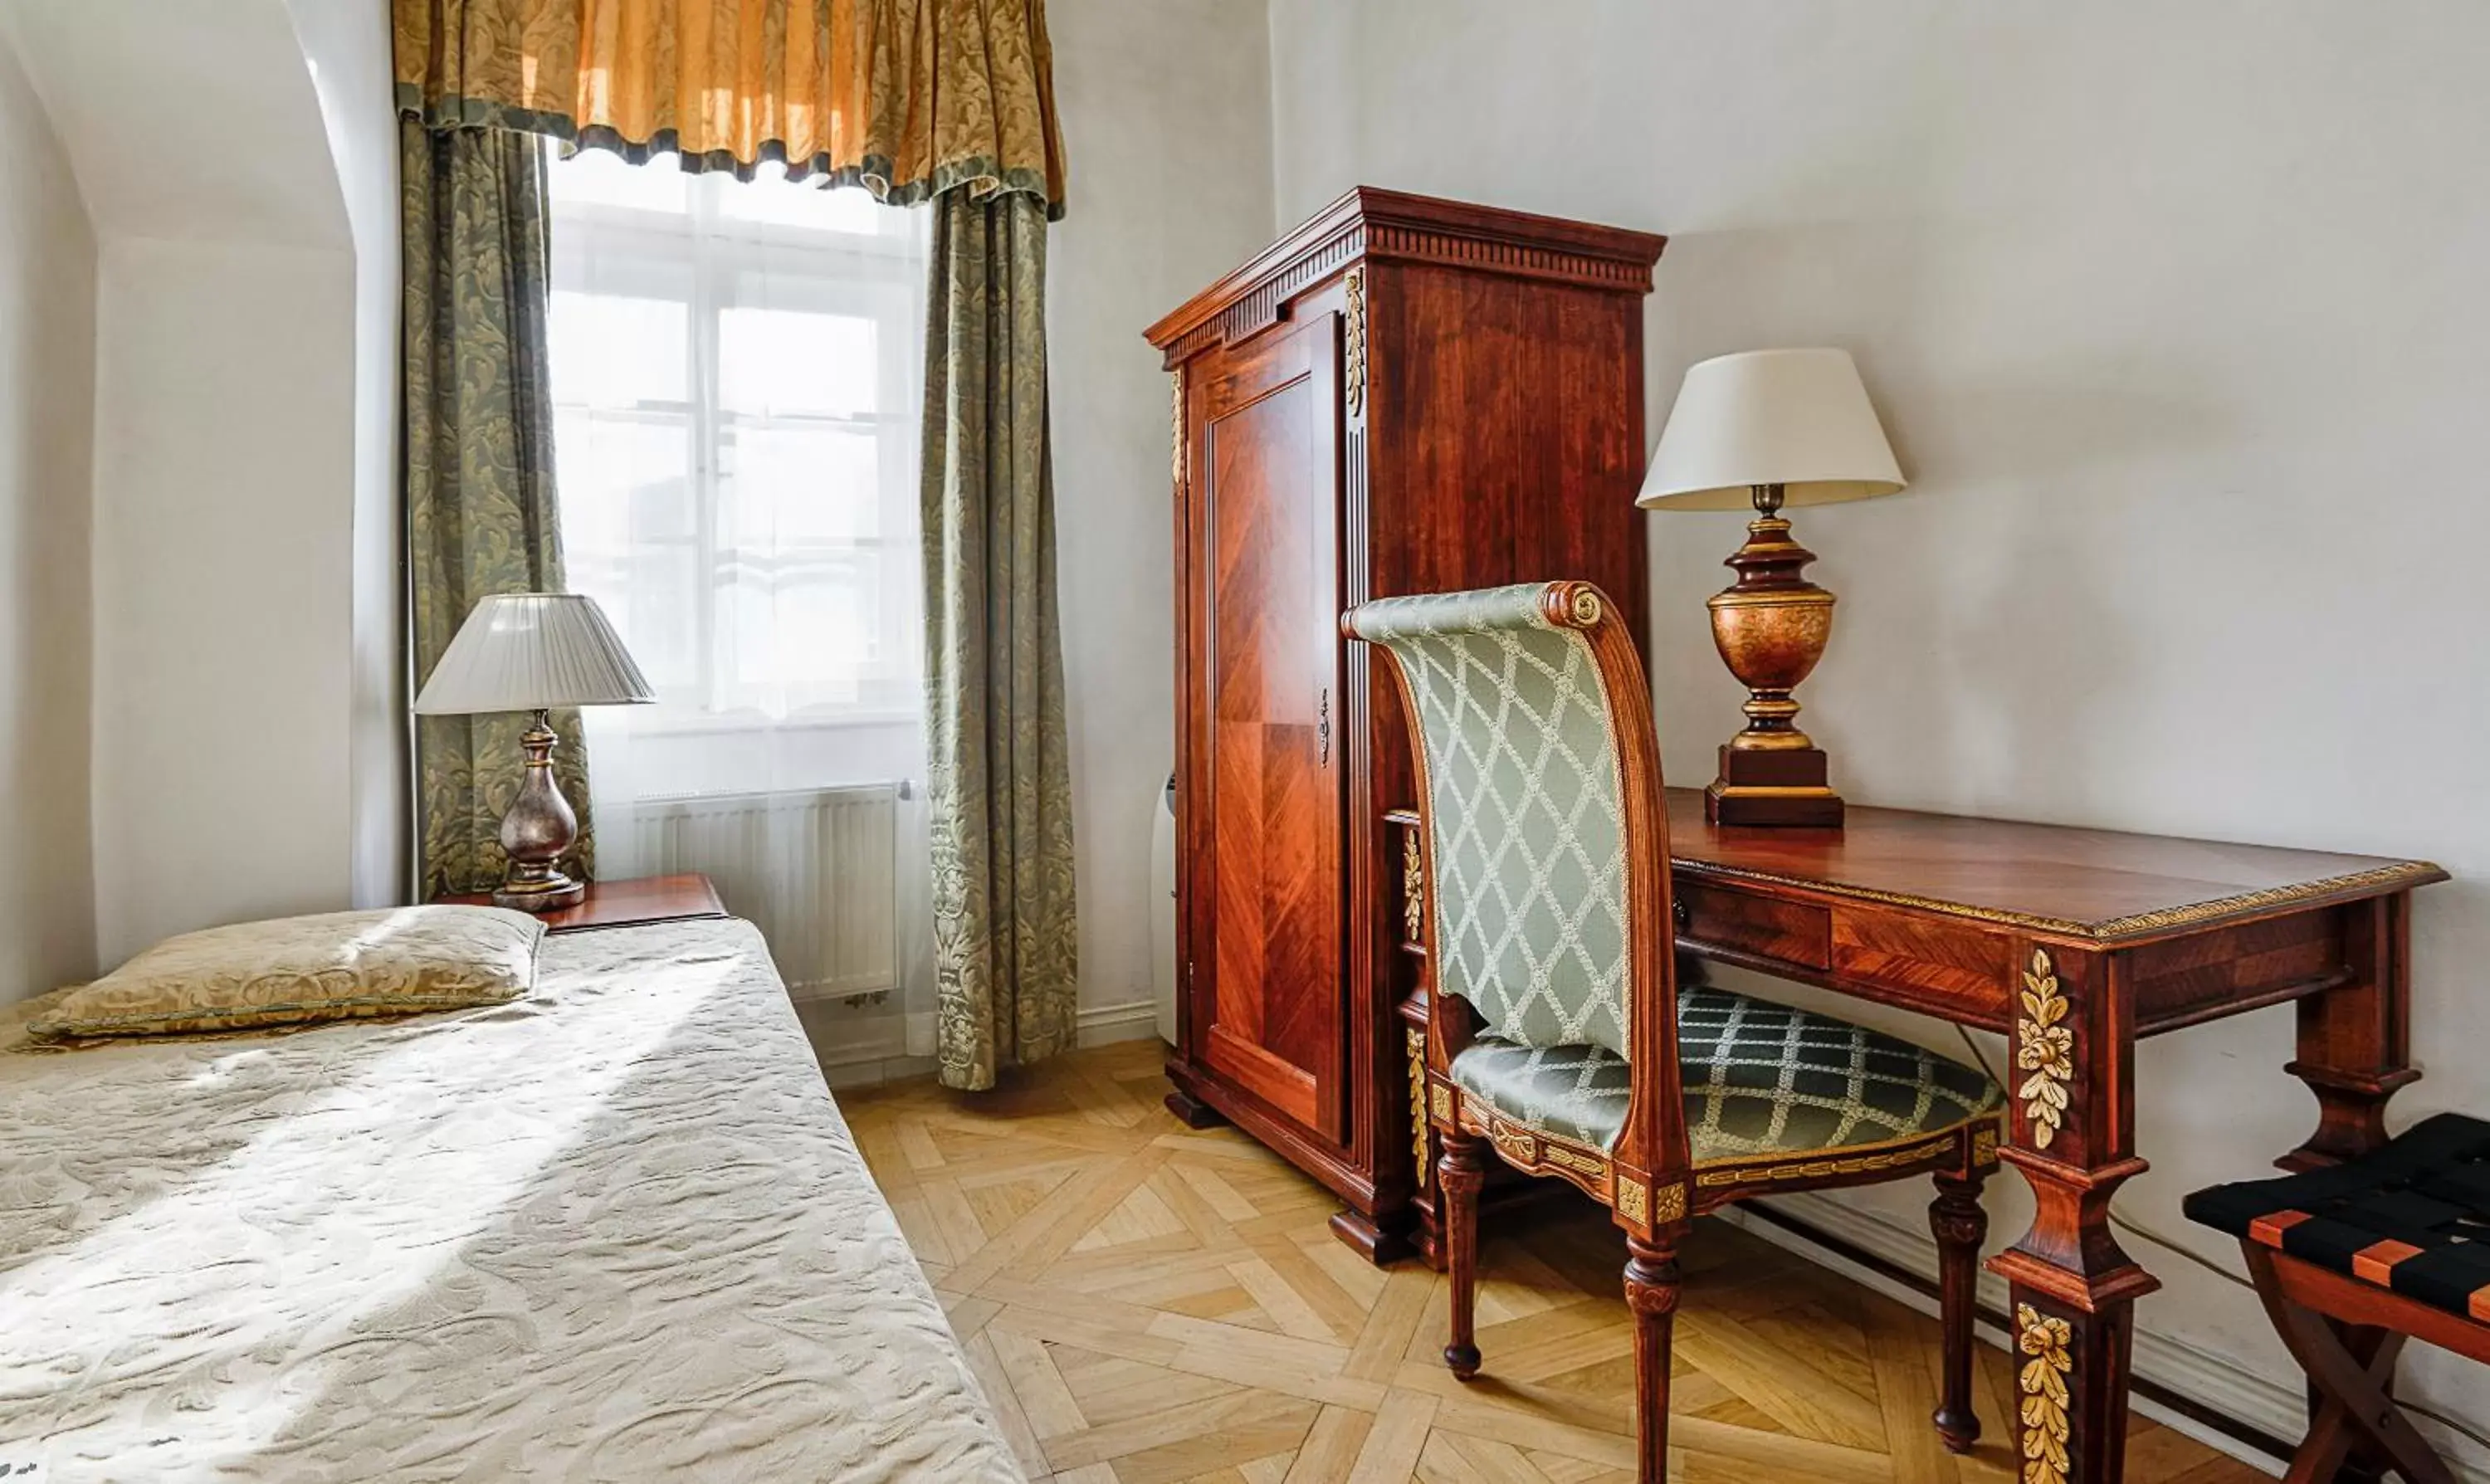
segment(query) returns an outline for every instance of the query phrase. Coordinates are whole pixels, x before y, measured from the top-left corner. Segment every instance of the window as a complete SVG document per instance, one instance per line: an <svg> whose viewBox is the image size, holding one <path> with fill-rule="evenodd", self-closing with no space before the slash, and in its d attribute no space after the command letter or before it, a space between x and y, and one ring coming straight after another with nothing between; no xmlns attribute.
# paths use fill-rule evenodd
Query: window
<svg viewBox="0 0 2490 1484"><path fill-rule="evenodd" d="M603 604L662 698L627 720L638 742L699 733L913 723L920 710L917 487L923 264L921 214L882 207L861 190L681 173L671 155L638 167L598 150L550 163L554 219L551 338L558 489L568 583ZM707 791L698 766L651 768L633 765L637 794ZM792 787L852 779L773 777L738 786Z"/></svg>

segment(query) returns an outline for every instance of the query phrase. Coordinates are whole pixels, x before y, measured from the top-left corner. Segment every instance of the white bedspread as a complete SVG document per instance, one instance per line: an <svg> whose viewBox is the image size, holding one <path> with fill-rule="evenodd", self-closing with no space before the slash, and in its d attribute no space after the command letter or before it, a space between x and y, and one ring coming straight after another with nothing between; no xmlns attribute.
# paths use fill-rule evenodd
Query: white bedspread
<svg viewBox="0 0 2490 1484"><path fill-rule="evenodd" d="M41 1459L51 1480L983 1481L1020 1478L933 1295L830 1101L759 935L745 922L710 920L548 938L535 994L506 1007L288 1034L40 1053L16 1050L28 1005L0 1014L0 1463Z"/></svg>

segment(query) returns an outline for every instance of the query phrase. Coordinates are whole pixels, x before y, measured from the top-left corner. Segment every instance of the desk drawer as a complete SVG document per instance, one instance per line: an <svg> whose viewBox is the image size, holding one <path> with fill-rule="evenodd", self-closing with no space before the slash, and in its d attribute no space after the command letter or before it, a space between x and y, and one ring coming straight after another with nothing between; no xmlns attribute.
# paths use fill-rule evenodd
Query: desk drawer
<svg viewBox="0 0 2490 1484"><path fill-rule="evenodd" d="M2003 1030L2010 1018L2011 989L2016 978L2010 937L1962 924L1872 912L1837 912L1833 934L1834 973L1870 992L1868 997L1963 1023Z"/></svg>
<svg viewBox="0 0 2490 1484"><path fill-rule="evenodd" d="M1826 909L1714 889L1681 880L1675 885L1679 934L1703 945L1768 958L1821 972L1831 963L1831 918Z"/></svg>

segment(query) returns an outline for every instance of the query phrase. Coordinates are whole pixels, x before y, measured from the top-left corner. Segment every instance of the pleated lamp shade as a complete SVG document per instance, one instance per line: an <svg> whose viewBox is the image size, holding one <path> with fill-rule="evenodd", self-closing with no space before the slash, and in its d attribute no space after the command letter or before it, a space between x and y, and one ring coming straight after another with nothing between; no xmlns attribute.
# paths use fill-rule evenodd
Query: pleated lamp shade
<svg viewBox="0 0 2490 1484"><path fill-rule="evenodd" d="M572 594L523 594L489 597L478 603L442 656L417 699L413 711L427 715L532 711L561 707L654 702L656 695L593 597Z"/></svg>

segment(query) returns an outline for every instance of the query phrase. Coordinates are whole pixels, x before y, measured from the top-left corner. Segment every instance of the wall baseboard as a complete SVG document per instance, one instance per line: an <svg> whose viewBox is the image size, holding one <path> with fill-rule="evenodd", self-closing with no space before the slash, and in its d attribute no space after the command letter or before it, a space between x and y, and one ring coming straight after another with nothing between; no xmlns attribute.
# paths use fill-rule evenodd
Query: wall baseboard
<svg viewBox="0 0 2490 1484"><path fill-rule="evenodd" d="M1077 1043L1085 1048L1115 1042L1156 1036L1156 1001L1145 999L1110 1004L1085 1007L1078 1011Z"/></svg>
<svg viewBox="0 0 2490 1484"><path fill-rule="evenodd" d="M798 1001L798 1009L827 1081L834 1090L869 1086L932 1072L935 1015L928 1013L888 1014L830 1020L820 1006L835 1005L836 1000ZM1081 1008L1077 1014L1076 1043L1083 1048L1156 1036L1156 1002L1142 1000Z"/></svg>
<svg viewBox="0 0 2490 1484"><path fill-rule="evenodd" d="M2131 1397L2132 1410L2263 1471L2279 1476L2307 1422L2302 1388L2242 1367L2225 1355L2138 1326L2134 1332L2132 1367L2140 1388ZM1919 1312L1934 1316L1935 1245L1930 1235L1816 1193L1798 1193L1723 1210L1723 1218L1775 1245L1797 1252ZM2415 1418L2466 1484L2490 1484L2490 1470L2473 1462L2456 1439L2425 1418ZM2005 1282L1983 1271L1978 1282L1981 1307L2002 1316L2009 1296ZM2011 1338L1984 1313L1979 1326L1983 1338L2003 1348ZM1819 1236L1856 1249L1878 1263L1868 1266L1815 1238ZM2167 1401L2144 1394L2145 1385L2167 1395ZM1902 1282L1885 1268L1898 1268L1912 1277Z"/></svg>

